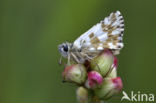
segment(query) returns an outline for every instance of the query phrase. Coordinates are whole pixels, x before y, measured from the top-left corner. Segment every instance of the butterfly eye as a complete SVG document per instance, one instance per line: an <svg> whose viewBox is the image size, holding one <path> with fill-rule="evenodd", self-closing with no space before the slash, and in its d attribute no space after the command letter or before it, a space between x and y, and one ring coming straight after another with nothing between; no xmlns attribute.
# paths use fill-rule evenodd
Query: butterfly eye
<svg viewBox="0 0 156 103"><path fill-rule="evenodd" d="M68 46L63 46L63 50L66 52L68 52Z"/></svg>

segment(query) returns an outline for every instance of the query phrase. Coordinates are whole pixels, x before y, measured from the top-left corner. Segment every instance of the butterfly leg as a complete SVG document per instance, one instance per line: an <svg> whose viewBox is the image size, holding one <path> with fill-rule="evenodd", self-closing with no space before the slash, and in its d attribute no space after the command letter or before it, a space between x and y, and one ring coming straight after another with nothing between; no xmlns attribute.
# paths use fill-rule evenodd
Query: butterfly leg
<svg viewBox="0 0 156 103"><path fill-rule="evenodd" d="M84 58L85 56L90 62L93 58L90 57L86 54L81 52L81 54Z"/></svg>
<svg viewBox="0 0 156 103"><path fill-rule="evenodd" d="M80 60L74 55L76 54L71 53L72 56L77 63L80 63Z"/></svg>
<svg viewBox="0 0 156 103"><path fill-rule="evenodd" d="M59 60L59 65L62 65L62 55Z"/></svg>
<svg viewBox="0 0 156 103"><path fill-rule="evenodd" d="M69 53L68 58L67 65L71 65L70 60L70 55Z"/></svg>
<svg viewBox="0 0 156 103"><path fill-rule="evenodd" d="M71 53L71 54L77 63L81 63L81 62L76 56L74 53ZM82 55L81 54L77 52L77 56L78 54L81 59L82 57ZM83 73L82 69L80 69L81 73L81 78L83 76L82 71ZM83 59L83 61L84 61L84 60Z"/></svg>
<svg viewBox="0 0 156 103"><path fill-rule="evenodd" d="M63 63L62 57L61 55L59 62L58 61L59 65L64 65L64 69L66 67L66 63L64 61Z"/></svg>

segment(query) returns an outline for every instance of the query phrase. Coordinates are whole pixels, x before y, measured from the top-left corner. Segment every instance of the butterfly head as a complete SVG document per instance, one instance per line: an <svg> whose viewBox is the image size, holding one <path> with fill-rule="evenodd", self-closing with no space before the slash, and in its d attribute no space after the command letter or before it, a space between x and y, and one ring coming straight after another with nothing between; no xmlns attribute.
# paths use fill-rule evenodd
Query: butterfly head
<svg viewBox="0 0 156 103"><path fill-rule="evenodd" d="M71 44L67 42L65 43L63 43L58 46L58 49L60 53L63 57L68 57L69 51L72 45L73 44Z"/></svg>

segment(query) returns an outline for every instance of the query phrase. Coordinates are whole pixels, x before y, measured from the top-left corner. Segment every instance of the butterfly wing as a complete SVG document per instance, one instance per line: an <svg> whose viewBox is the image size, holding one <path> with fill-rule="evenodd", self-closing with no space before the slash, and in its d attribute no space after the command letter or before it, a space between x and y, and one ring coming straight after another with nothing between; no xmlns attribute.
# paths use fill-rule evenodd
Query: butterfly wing
<svg viewBox="0 0 156 103"><path fill-rule="evenodd" d="M84 48L90 51L100 51L105 49L106 48L113 50L120 51L121 48L123 48L123 44L122 40L124 29L124 22L123 17L119 11L112 13L102 21L94 26L86 32L79 37L73 44L73 46L79 49L83 49Z"/></svg>

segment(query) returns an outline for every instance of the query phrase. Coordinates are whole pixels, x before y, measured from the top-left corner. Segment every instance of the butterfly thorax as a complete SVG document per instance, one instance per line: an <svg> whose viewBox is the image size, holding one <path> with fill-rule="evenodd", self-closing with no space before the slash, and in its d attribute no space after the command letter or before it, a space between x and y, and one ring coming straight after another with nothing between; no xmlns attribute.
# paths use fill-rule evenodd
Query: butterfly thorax
<svg viewBox="0 0 156 103"><path fill-rule="evenodd" d="M85 52L85 48L77 48L77 47L72 44L74 43L70 43L66 42L67 43L63 43L60 45L58 47L60 53L63 57L68 58L68 61L73 61L77 63L84 63L86 59L90 58L89 57Z"/></svg>

